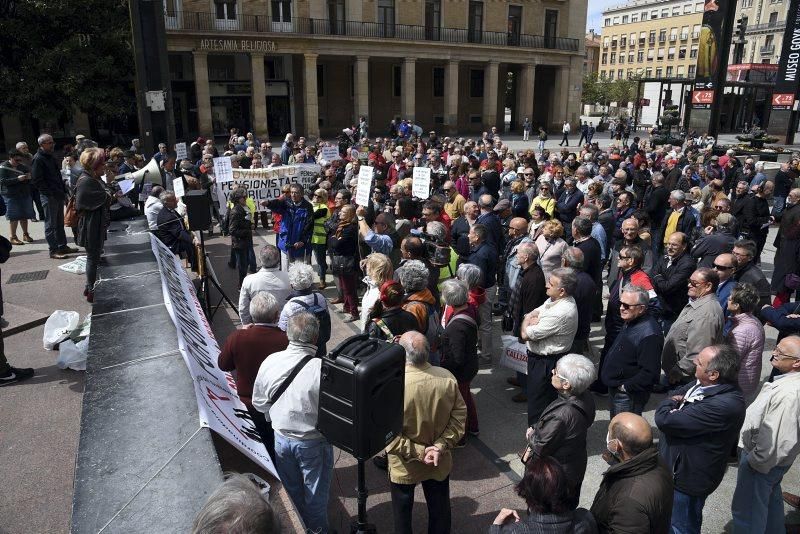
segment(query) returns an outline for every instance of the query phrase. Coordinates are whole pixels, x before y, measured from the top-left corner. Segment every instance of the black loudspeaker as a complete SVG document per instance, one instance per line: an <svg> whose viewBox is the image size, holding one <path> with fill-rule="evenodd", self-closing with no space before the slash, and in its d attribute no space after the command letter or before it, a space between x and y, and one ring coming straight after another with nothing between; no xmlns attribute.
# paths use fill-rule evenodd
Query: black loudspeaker
<svg viewBox="0 0 800 534"><path fill-rule="evenodd" d="M400 345L369 338L365 333L347 339L322 359L319 410L317 428L331 443L360 460L368 459L384 448L403 430L405 351Z"/></svg>
<svg viewBox="0 0 800 534"><path fill-rule="evenodd" d="M193 231L198 230L207 231L211 226L210 200L206 190L192 190L186 191L183 197L183 202L186 207L189 226L189 230Z"/></svg>

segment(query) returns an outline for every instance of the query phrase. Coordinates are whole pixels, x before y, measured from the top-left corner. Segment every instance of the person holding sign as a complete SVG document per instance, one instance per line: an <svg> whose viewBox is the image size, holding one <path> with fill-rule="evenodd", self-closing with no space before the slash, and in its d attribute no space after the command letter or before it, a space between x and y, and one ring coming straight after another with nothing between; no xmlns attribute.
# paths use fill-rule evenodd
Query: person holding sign
<svg viewBox="0 0 800 534"><path fill-rule="evenodd" d="M313 207L311 203L305 199L303 186L299 184L291 184L289 198L279 198L267 201L262 201L261 205L281 216L277 246L282 252L282 270L287 270L289 264L299 260L310 262L311 240L314 226Z"/></svg>

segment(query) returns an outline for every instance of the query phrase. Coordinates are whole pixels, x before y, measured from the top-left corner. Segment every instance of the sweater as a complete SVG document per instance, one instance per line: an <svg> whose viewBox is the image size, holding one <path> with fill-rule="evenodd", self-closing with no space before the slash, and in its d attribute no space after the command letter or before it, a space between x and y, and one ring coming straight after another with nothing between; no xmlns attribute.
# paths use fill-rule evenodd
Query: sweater
<svg viewBox="0 0 800 534"><path fill-rule="evenodd" d="M262 363L269 355L286 349L288 345L288 337L276 325L260 324L249 328L237 330L229 335L218 358L218 366L223 371L236 371L236 387L240 398L245 405L252 406L251 400L254 382Z"/></svg>

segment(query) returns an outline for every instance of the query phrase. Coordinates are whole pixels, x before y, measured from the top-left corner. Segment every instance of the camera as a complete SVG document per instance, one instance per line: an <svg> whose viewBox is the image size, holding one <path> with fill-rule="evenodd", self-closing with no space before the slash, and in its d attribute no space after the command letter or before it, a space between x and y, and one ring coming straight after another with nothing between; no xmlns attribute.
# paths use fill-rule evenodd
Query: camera
<svg viewBox="0 0 800 534"><path fill-rule="evenodd" d="M410 234L420 239L425 247L427 257L431 264L437 267L443 267L449 265L450 261L450 247L441 241L435 236L427 233L419 229L411 229Z"/></svg>

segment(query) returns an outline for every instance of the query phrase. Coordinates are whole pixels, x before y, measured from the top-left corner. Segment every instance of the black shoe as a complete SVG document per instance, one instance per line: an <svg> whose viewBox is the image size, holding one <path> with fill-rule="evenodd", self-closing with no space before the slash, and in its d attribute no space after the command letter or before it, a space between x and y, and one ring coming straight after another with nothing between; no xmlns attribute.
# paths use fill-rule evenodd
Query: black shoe
<svg viewBox="0 0 800 534"><path fill-rule="evenodd" d="M0 387L28 379L34 376L34 368L20 368L10 367L8 371L4 374L0 375Z"/></svg>
<svg viewBox="0 0 800 534"><path fill-rule="evenodd" d="M388 470L388 457L384 454L375 456L372 460L374 465L380 469L384 470Z"/></svg>
<svg viewBox="0 0 800 534"><path fill-rule="evenodd" d="M68 254L77 253L79 252L79 248L75 247L66 246L59 248L58 252L64 254Z"/></svg>

